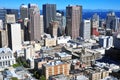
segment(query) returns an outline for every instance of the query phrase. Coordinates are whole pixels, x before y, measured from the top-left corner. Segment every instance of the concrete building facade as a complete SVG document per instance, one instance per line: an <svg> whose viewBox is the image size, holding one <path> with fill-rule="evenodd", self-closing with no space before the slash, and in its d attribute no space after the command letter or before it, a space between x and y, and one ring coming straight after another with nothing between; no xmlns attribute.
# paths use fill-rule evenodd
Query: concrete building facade
<svg viewBox="0 0 120 80"><path fill-rule="evenodd" d="M75 38L79 37L80 31L80 26L82 18L82 6L77 6L79 5L74 6L70 6L70 5L66 7L66 34L67 36L71 36L72 38L73 39L77 39Z"/></svg>
<svg viewBox="0 0 120 80"><path fill-rule="evenodd" d="M40 28L41 30L40 26L41 28L40 23L40 11L37 4L29 4L30 6L29 7L30 21L30 40L33 41L40 41L41 39L41 33L40 30L41 32Z"/></svg>
<svg viewBox="0 0 120 80"><path fill-rule="evenodd" d="M91 37L91 21L89 20L84 20L82 23L81 30L80 28L81 32L81 37L83 37L83 39L87 40L85 39L89 40Z"/></svg>
<svg viewBox="0 0 120 80"><path fill-rule="evenodd" d="M57 38L57 34L58 32L57 33L58 29L59 22L57 21L53 21L48 24L50 24L49 29L49 33L50 33L52 37Z"/></svg>
<svg viewBox="0 0 120 80"><path fill-rule="evenodd" d="M8 24L7 31L8 29L8 47L10 47L13 51L14 52L17 50L21 50L22 45L21 42L22 44L21 37L21 27L19 23L16 23L12 24Z"/></svg>

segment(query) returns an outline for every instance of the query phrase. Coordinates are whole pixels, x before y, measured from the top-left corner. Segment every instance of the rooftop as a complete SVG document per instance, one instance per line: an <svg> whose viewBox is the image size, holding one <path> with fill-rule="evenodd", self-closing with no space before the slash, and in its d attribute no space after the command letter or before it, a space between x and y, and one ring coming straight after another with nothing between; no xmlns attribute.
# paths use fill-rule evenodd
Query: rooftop
<svg viewBox="0 0 120 80"><path fill-rule="evenodd" d="M61 65L59 64L63 64L65 63L59 60L57 61L49 62L46 64L42 64L47 67L52 66Z"/></svg>
<svg viewBox="0 0 120 80"><path fill-rule="evenodd" d="M68 57L73 55L68 54L65 52L60 52L62 53L58 52L60 53L55 53L61 57Z"/></svg>
<svg viewBox="0 0 120 80"><path fill-rule="evenodd" d="M12 53L12 50L9 48L0 48L0 54L3 53Z"/></svg>

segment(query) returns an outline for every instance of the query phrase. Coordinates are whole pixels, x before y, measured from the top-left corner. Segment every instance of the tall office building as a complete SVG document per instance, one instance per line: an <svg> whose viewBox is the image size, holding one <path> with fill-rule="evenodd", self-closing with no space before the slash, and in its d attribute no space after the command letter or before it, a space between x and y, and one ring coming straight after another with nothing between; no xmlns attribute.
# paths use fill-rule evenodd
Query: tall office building
<svg viewBox="0 0 120 80"><path fill-rule="evenodd" d="M95 13L92 18L91 23L91 34L97 36L99 35L98 29L99 27L99 15L98 15Z"/></svg>
<svg viewBox="0 0 120 80"><path fill-rule="evenodd" d="M12 23L14 24L8 24L7 31L8 29L8 47L10 47L13 51L14 53L16 50L20 50L21 48L21 42L22 44L21 37L21 28L20 24L16 23Z"/></svg>
<svg viewBox="0 0 120 80"><path fill-rule="evenodd" d="M3 22L0 18L0 30L4 29L3 28Z"/></svg>
<svg viewBox="0 0 120 80"><path fill-rule="evenodd" d="M44 26L44 32L48 33L48 31L49 23L53 20L54 21L56 17L56 4L44 4L43 7L43 12Z"/></svg>
<svg viewBox="0 0 120 80"><path fill-rule="evenodd" d="M70 5L66 7L66 29L67 27L66 32L67 35L72 37L72 39L77 39L75 38L79 37L80 32L79 29L80 31L80 26L82 18L82 6L77 6L79 5L74 6L70 6Z"/></svg>
<svg viewBox="0 0 120 80"><path fill-rule="evenodd" d="M30 37L29 24L29 19L27 18L25 18L23 22L24 26L24 41L30 41Z"/></svg>
<svg viewBox="0 0 120 80"><path fill-rule="evenodd" d="M1 48L4 47L8 46L8 43L7 32L6 30L0 30L0 46Z"/></svg>
<svg viewBox="0 0 120 80"><path fill-rule="evenodd" d="M6 23L15 23L16 22L15 17L15 15L13 14L6 14Z"/></svg>
<svg viewBox="0 0 120 80"><path fill-rule="evenodd" d="M5 29L5 23L4 25L5 21L5 18L7 13L6 9L0 9L0 18L3 22L3 29Z"/></svg>
<svg viewBox="0 0 120 80"><path fill-rule="evenodd" d="M28 18L28 6L23 4L20 6L20 17L21 19Z"/></svg>
<svg viewBox="0 0 120 80"><path fill-rule="evenodd" d="M110 29L114 30L115 24L115 20L116 16L114 12L110 12L107 14L106 23L106 27Z"/></svg>
<svg viewBox="0 0 120 80"><path fill-rule="evenodd" d="M80 27L81 33L81 38L82 36L84 40L85 39L86 40L87 38L87 40L91 38L91 21L89 20L83 20L81 28Z"/></svg>
<svg viewBox="0 0 120 80"><path fill-rule="evenodd" d="M49 30L49 34L51 34L51 36L57 38L57 34L59 22L57 21L51 21L50 23Z"/></svg>
<svg viewBox="0 0 120 80"><path fill-rule="evenodd" d="M114 30L115 32L119 32L120 24L120 18L116 17L115 20L115 25Z"/></svg>
<svg viewBox="0 0 120 80"><path fill-rule="evenodd" d="M58 28L58 36L60 36L64 35L65 32L66 20L65 16L62 14L65 14L61 11L57 11L56 16L56 21L60 22L59 23Z"/></svg>
<svg viewBox="0 0 120 80"><path fill-rule="evenodd" d="M14 14L15 16L15 20L18 20L18 18L19 20L18 9L5 9L7 10L7 14Z"/></svg>
<svg viewBox="0 0 120 80"><path fill-rule="evenodd" d="M41 35L44 34L44 24L43 15L40 15L40 29Z"/></svg>
<svg viewBox="0 0 120 80"><path fill-rule="evenodd" d="M29 24L30 22L29 28L30 26L30 39L31 41L35 40L36 41L40 41L41 39L41 31L40 33L41 29L40 26L41 28L40 23L40 11L38 7L38 5L34 4L29 4L29 12L30 20Z"/></svg>

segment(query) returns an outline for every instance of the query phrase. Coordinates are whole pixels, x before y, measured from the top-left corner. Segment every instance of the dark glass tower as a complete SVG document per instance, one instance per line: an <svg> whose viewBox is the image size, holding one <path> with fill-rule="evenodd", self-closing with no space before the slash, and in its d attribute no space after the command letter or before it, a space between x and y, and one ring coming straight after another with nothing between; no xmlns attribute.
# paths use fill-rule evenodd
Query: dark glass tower
<svg viewBox="0 0 120 80"><path fill-rule="evenodd" d="M44 26L44 32L48 33L48 29L49 25L50 22L55 20L56 16L56 4L44 4L43 7L43 12Z"/></svg>

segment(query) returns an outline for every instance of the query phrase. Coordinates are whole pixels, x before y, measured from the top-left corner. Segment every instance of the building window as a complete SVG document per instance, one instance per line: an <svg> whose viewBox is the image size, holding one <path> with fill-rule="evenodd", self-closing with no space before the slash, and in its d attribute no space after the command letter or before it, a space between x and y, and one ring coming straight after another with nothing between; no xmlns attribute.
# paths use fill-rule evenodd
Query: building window
<svg viewBox="0 0 120 80"><path fill-rule="evenodd" d="M14 64L14 61L12 61L12 64Z"/></svg>
<svg viewBox="0 0 120 80"><path fill-rule="evenodd" d="M7 66L7 62L6 60L6 64Z"/></svg>

